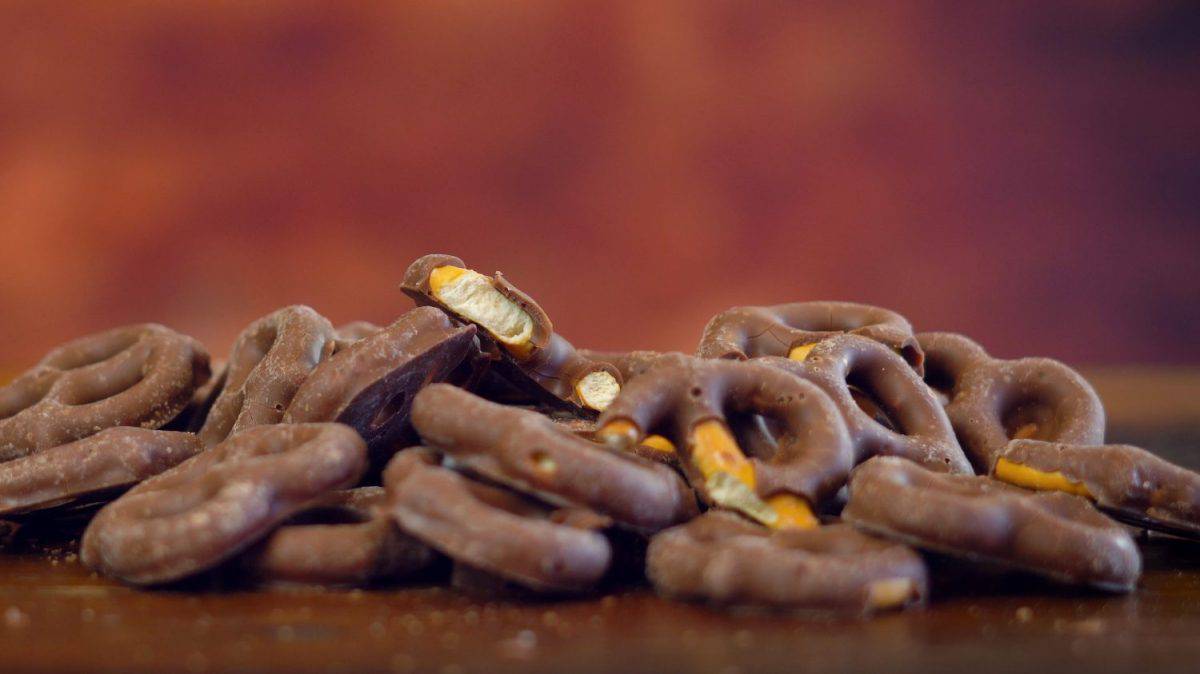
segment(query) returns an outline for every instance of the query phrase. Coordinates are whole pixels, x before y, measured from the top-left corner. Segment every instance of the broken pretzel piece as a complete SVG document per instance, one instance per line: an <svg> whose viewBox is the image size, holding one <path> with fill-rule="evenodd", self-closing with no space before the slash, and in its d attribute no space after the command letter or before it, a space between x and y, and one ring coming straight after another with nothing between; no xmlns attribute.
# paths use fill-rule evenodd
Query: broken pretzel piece
<svg viewBox="0 0 1200 674"><path fill-rule="evenodd" d="M917 336L926 354L926 383L947 398L945 409L961 445L979 474L988 474L999 456L1013 439L1032 439L1080 445L1098 445L1104 442L1105 415L1102 403L1090 384L1074 370L1059 361L1046 358L1024 358L1009 360L993 358L978 344L964 336L950 333L923 333Z"/></svg>
<svg viewBox="0 0 1200 674"><path fill-rule="evenodd" d="M461 259L449 255L431 254L418 259L408 267L401 288L418 303L435 306L462 320L479 325L482 336L498 346L491 374L501 378L521 395L551 404L576 406L593 412L602 411L619 392L622 382L619 372L609 364L584 358L566 339L554 332L550 319L535 301L507 281L498 271L494 277L488 277L467 268Z"/></svg>

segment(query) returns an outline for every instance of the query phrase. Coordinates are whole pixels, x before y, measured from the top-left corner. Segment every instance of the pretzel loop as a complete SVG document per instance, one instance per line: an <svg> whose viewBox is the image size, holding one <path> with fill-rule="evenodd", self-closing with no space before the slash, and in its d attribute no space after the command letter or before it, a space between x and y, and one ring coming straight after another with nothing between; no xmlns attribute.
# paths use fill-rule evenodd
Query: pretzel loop
<svg viewBox="0 0 1200 674"><path fill-rule="evenodd" d="M188 405L195 390L210 376L208 355L197 341L156 324L142 324L113 329L64 344L46 355L38 365L0 390L0 461L11 460L86 437L113 426L135 426L152 429L164 426Z"/></svg>
<svg viewBox="0 0 1200 674"><path fill-rule="evenodd" d="M926 381L947 397L946 412L963 447L978 472L986 474L992 469L997 458L1011 439L1033 439L1081 445L1097 445L1103 442L1105 419L1103 405L1092 387L1082 376L1061 362L1046 358L997 359L990 356L977 344L963 336L946 333L923 333L917 337L927 354Z"/></svg>
<svg viewBox="0 0 1200 674"><path fill-rule="evenodd" d="M846 333L858 335L880 342L897 352L919 373L923 372L924 353L914 337L910 323L901 315L883 308L847 302L801 302L781 305L735 307L717 315L706 326L697 352L698 356L706 358L730 358L740 360L764 356L802 357L809 346L831 337Z"/></svg>
<svg viewBox="0 0 1200 674"><path fill-rule="evenodd" d="M859 463L875 455L896 455L911 459L932 470L943 472L972 473L972 468L959 445L946 413L922 380L899 355L879 342L855 335L839 335L815 344L802 361L764 356L761 361L810 381L818 386L834 401L847 425L855 450L855 460ZM865 407L876 413L870 415Z"/></svg>
<svg viewBox="0 0 1200 674"><path fill-rule="evenodd" d="M685 473L708 503L737 510L772 527L812 527L817 523L810 509L842 485L854 459L846 428L833 402L813 384L760 363L698 359L678 356L665 359L650 371L631 382L599 420L598 438L627 450L650 434L661 434L683 454ZM748 446L752 455L747 457L730 428L730 421L758 417L767 419L774 425L772 443Z"/></svg>

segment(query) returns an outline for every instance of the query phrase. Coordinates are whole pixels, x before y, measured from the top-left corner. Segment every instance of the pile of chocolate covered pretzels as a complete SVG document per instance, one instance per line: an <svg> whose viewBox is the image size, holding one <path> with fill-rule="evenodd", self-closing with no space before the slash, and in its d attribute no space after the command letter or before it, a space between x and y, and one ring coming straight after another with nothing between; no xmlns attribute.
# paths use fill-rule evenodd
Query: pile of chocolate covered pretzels
<svg viewBox="0 0 1200 674"><path fill-rule="evenodd" d="M1185 536L1200 535L1200 477L1136 447L1104 445L1104 408L1088 383L1066 365L1047 359L998 360L958 334L914 334L906 319L888 310L848 303L820 302L729 309L709 321L695 356L656 352L605 353L574 349L535 302L501 277L478 274L454 256L428 255L410 265L401 288L419 304L384 329L360 322L337 329L309 307L285 307L247 326L212 380L208 354L197 341L154 323L119 328L64 344L0 391L0 517L15 526L80 527L82 562L103 574L137 585L169 584L195 577L348 586L382 585L441 578L473 591L587 593L647 579L664 595L728 605L863 614L924 604L930 585L924 552L1118 592L1135 588L1142 563L1128 524Z"/></svg>

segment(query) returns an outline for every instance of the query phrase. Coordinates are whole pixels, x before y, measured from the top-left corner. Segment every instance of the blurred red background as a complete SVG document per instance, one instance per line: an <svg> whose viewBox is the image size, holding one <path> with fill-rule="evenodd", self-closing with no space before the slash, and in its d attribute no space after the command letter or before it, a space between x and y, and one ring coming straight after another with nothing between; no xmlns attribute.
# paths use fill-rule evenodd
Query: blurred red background
<svg viewBox="0 0 1200 674"><path fill-rule="evenodd" d="M967 331L1000 355L1043 354L1085 363L1200 361L1200 2L1083 1L1022 3L669 2L429 1L366 4L330 2L31 2L0 5L0 334L8 367L25 366L58 341L115 324L153 319L198 336L219 356L244 324L283 303L308 302L336 322L362 318L385 323L410 305L395 287L407 263L424 252L453 252L481 271L501 270L546 306L560 331L581 346L693 349L708 316L731 305L837 298L883 304L905 313L919 328Z"/></svg>

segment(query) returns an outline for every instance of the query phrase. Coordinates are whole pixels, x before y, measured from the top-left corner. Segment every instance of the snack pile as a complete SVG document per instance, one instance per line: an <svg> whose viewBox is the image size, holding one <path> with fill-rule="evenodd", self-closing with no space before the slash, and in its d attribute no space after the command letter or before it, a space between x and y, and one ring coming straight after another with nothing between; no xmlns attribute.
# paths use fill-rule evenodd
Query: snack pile
<svg viewBox="0 0 1200 674"><path fill-rule="evenodd" d="M646 352L610 353L577 349L558 333L537 303L498 273L486 277L451 255L427 255L410 264L401 287L418 305L385 328L361 322L337 328L308 306L285 307L248 325L212 378L208 353L196 340L154 323L118 328L61 345L0 392L0 525L81 529L80 556L87 567L126 583L148 587L204 577L250 583L373 586L442 579L468 592L570 594L600 592L648 580L662 596L729 606L857 615L922 606L930 593L929 554L1115 592L1133 591L1142 569L1133 527L1200 537L1200 476L1136 447L1104 444L1104 408L1088 382L1061 362L1040 358L997 360L965 336L943 333L915 334L906 318L885 309L835 301L732 308L709 321L695 354Z"/></svg>

